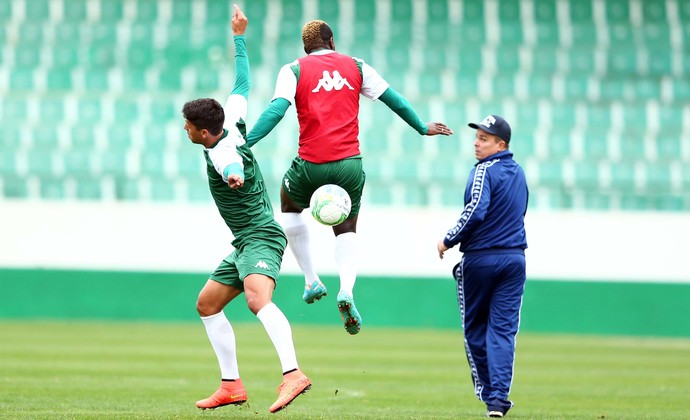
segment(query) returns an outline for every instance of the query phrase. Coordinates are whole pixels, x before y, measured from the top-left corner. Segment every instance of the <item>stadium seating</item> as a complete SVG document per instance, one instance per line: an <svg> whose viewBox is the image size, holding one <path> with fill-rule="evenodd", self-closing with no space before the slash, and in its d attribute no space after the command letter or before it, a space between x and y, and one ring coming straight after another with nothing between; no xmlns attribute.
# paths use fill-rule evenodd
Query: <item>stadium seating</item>
<svg viewBox="0 0 690 420"><path fill-rule="evenodd" d="M685 123L690 101L690 58L690 0L524 0L397 0L390 2L351 0L253 0L242 4L251 22L248 40L254 81L250 124L270 98L278 68L302 54L300 28L307 19L322 18L333 25L338 50L363 58L410 100L424 120L444 120L458 133L448 141L421 138L380 102L363 105L360 132L367 176L366 202L378 205L411 206L460 206L466 175L474 160L469 145L457 141L473 137L465 124L489 113L502 113L514 127L512 150L528 172L534 197L530 205L537 208L616 209L679 211L690 205L690 127ZM178 110L186 99L203 96L225 97L233 76L229 22L231 3L219 0L0 0L0 120L0 198L13 199L164 201L208 201L203 162L197 150L186 142ZM257 151L268 185L274 190L294 154L296 121L291 113Z"/></svg>

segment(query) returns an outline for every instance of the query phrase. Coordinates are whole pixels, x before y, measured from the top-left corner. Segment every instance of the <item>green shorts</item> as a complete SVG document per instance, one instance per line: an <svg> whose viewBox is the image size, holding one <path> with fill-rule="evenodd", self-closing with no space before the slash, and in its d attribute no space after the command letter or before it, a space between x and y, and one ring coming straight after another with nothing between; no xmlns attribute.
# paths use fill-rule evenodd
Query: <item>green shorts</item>
<svg viewBox="0 0 690 420"><path fill-rule="evenodd" d="M326 184L335 184L340 186L348 192L351 200L351 211L348 219L358 215L361 204L361 198L366 176L363 170L361 155L337 161L319 164L308 162L296 156L283 178L282 188L293 201L303 209L310 207L311 194L319 187Z"/></svg>
<svg viewBox="0 0 690 420"><path fill-rule="evenodd" d="M243 247L234 251L223 260L210 277L210 279L226 285L234 287L240 290L244 291L244 279L251 274L262 274L272 278L276 283L278 279L284 252L287 243L284 237L279 236L267 239L261 238L248 241Z"/></svg>

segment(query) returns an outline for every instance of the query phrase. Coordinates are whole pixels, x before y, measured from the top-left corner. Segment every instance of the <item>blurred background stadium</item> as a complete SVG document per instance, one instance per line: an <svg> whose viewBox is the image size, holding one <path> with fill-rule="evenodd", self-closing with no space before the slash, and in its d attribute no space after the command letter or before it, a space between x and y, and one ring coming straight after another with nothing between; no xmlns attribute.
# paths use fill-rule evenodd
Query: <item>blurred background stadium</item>
<svg viewBox="0 0 690 420"><path fill-rule="evenodd" d="M540 310L525 314L528 327L552 311L563 312L562 292L569 286L571 307L547 329L584 330L566 319L587 311L573 302L578 294L591 305L593 331L607 304L631 314L641 310L646 327L624 329L614 320L604 331L690 335L689 316L649 320L646 314L669 310L668 299L678 299L688 316L690 269L683 263L690 218L690 0L251 0L239 2L251 22L247 35L253 82L248 116L250 127L270 100L279 67L303 54L300 33L303 22L319 17L333 26L337 50L366 60L412 103L423 119L444 121L457 132L449 139L421 138L382 104L362 99L361 134L367 181L361 230L364 242L379 243L374 253L364 246L363 276L445 278L437 287L453 299L447 264L432 266L435 244L460 211L465 180L474 160L468 123L493 112L504 116L513 126L513 152L526 171L531 191L528 229L530 277L538 280L526 297ZM0 0L0 212L5 316L22 316L32 311L21 297L55 284L45 277L58 278L66 284L102 271L110 281L120 268L138 273L116 278L136 286L150 272L208 272L227 251L228 235L217 219L207 188L200 151L186 139L179 110L186 100L207 96L223 100L234 82L230 20L231 2L222 0ZM277 204L279 180L296 151L297 126L293 108L273 133L254 148ZM285 272L299 276L288 252ZM201 243L218 252L209 257L199 250ZM396 249L376 260L378 248ZM84 279L80 286L95 287L93 281ZM324 228L316 238L331 239ZM57 274L54 269L76 270Z"/></svg>

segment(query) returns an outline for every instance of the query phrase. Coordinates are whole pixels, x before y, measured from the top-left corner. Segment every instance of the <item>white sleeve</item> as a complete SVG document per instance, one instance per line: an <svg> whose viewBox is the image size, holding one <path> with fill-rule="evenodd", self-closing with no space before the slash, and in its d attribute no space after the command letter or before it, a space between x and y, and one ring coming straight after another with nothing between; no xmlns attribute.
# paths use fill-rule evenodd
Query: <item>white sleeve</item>
<svg viewBox="0 0 690 420"><path fill-rule="evenodd" d="M277 77L276 85L274 95L272 99L273 100L277 98L283 98L289 101L294 106L297 84L297 79L290 66L296 65L299 62L296 60L291 63L284 65L280 70Z"/></svg>
<svg viewBox="0 0 690 420"><path fill-rule="evenodd" d="M237 94L231 94L228 98L223 108L225 116L224 127L228 129L231 133L236 130L236 123L241 119L246 122L247 110L248 107L247 100L244 96Z"/></svg>
<svg viewBox="0 0 690 420"><path fill-rule="evenodd" d="M354 59L361 63L363 80L362 83L361 94L366 97L372 100L378 99L386 90L390 85L377 72L374 68L367 64L362 60L358 58Z"/></svg>
<svg viewBox="0 0 690 420"><path fill-rule="evenodd" d="M230 173L238 173L243 172L243 160L237 151L236 140L232 137L234 136L233 132L230 132L227 137L223 139L211 149L207 149L209 157L216 170L222 177L225 182L228 183L228 173L226 173L226 168L230 167L229 169Z"/></svg>

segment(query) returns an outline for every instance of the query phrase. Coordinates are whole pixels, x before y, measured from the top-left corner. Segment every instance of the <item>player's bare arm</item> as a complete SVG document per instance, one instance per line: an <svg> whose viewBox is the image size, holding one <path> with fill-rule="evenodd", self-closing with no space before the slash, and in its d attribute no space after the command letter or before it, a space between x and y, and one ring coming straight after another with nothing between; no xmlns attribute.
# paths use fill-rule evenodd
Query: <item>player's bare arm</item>
<svg viewBox="0 0 690 420"><path fill-rule="evenodd" d="M232 19L231 23L233 35L243 35L245 32L248 23L248 19L238 5L234 3L234 8L235 10Z"/></svg>
<svg viewBox="0 0 690 420"><path fill-rule="evenodd" d="M449 136L453 134L452 130L444 124L439 122L428 122L427 125L428 131L426 135L430 136L437 135L442 135Z"/></svg>

